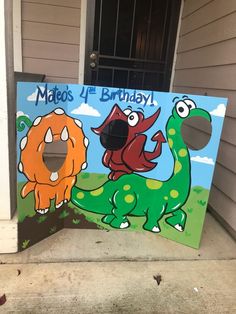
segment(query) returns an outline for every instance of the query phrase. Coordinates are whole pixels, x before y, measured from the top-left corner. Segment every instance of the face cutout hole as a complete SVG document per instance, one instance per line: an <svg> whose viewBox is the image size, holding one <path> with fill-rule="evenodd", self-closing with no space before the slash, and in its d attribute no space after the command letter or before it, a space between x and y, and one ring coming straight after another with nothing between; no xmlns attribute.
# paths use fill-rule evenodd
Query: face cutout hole
<svg viewBox="0 0 236 314"><path fill-rule="evenodd" d="M68 142L59 140L60 141L55 141L51 143L46 143L45 146L43 154L43 161L49 171L53 172L57 172L63 165L65 161L67 154L67 143Z"/></svg>
<svg viewBox="0 0 236 314"><path fill-rule="evenodd" d="M126 143L128 135L128 124L126 121L120 120L114 120L109 123L109 124L105 126L100 136L100 141L103 147L106 149L114 151L121 149Z"/></svg>
<svg viewBox="0 0 236 314"><path fill-rule="evenodd" d="M182 125L181 131L184 142L187 146L190 149L195 150L199 150L205 147L208 143L211 137L212 131L212 126L210 122L205 119L201 117L192 117L190 118L185 120Z"/></svg>

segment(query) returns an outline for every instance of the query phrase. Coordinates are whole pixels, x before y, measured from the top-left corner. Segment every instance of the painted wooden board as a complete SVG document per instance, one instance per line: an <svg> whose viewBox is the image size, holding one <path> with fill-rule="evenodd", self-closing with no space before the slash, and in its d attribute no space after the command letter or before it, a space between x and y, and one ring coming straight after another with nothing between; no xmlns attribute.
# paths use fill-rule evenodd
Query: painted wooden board
<svg viewBox="0 0 236 314"><path fill-rule="evenodd" d="M154 233L198 249L207 204L227 102L226 98L220 98L156 92L78 85L56 84L18 83L17 116L18 190L17 198L18 202L20 249L24 249L38 240L63 228L100 228L109 230L118 229ZM189 149L183 136L182 127L186 122L199 118L212 125L212 133L208 142L196 152Z"/></svg>
<svg viewBox="0 0 236 314"><path fill-rule="evenodd" d="M188 87L184 85L187 85L185 81L182 87L176 80L173 90L174 91L178 93L183 93L185 92L189 94L195 94L212 96L221 97L227 97L229 102L227 107L226 116L234 118L236 118L236 106L234 105L236 102L236 92L233 88L233 90L225 90L221 89L208 88L202 85L201 87L192 87L194 86ZM209 85L208 82L207 85Z"/></svg>

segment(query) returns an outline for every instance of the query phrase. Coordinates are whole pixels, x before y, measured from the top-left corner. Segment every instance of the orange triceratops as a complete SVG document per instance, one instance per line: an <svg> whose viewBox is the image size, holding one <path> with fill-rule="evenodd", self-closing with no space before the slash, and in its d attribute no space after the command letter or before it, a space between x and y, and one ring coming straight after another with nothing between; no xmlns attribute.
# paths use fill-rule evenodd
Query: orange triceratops
<svg viewBox="0 0 236 314"><path fill-rule="evenodd" d="M62 108L57 108L52 112L42 117L40 116L35 119L26 136L21 140L20 144L21 154L18 168L29 180L22 189L21 194L24 199L30 192L34 190L35 204L35 208L36 212L43 214L47 213L49 209L51 200L55 198L55 207L58 208L70 200L71 190L76 181L76 176L79 172L87 167L86 158L86 152L88 144L88 140L83 133L81 121L72 118L66 115ZM44 161L44 153L46 146L60 141L66 142L67 148L67 153L63 163L58 171L53 172L49 170Z"/></svg>

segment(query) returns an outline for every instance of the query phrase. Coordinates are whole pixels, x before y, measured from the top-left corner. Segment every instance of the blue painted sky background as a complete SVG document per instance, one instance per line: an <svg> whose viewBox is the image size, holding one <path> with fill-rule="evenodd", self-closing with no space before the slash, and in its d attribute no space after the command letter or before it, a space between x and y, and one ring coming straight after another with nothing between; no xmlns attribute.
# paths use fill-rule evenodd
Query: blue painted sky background
<svg viewBox="0 0 236 314"><path fill-rule="evenodd" d="M96 94L92 94L88 96L87 103L101 113L101 117L73 114L72 111L86 101L80 95L83 86L72 84L68 85L75 99L71 102L61 102L56 105L52 103L45 104L45 101L39 101L37 106L35 106L35 101L29 101L26 99L36 91L37 86L45 86L45 83L18 83L17 94L17 112L20 111L29 116L32 122L36 117L45 115L59 107L63 108L67 114L83 122L83 129L90 142L88 150L88 168L84 171L100 173L108 173L109 169L105 168L101 162L104 150L100 143L99 137L92 132L90 128L99 126L108 115L113 105L116 103L124 110L129 104L135 110L139 107L143 108L145 112L145 118L154 113L161 106L161 113L157 121L148 132L144 133L148 136L146 150L153 150L155 143L150 140L152 136L157 130L161 130L165 135L165 126L168 119L171 114L174 104L172 101L175 96L182 98L183 94L156 92L153 93L156 106L143 106L139 104L121 101L117 99L104 102L98 101L101 95L102 87L96 87ZM200 150L196 151L189 150L191 157L198 156L212 158L215 164L223 121L223 117L212 115L212 136L210 141L207 146ZM167 144L164 144L162 154L157 160L159 164L153 170L142 174L143 175L161 180L166 180L171 175L173 167L173 158ZM211 184L214 169L214 165L191 161L192 171L192 186L199 185L209 189ZM227 105L227 99L221 98L192 95L188 97L193 99L197 106L210 112L216 109L219 104ZM20 139L28 133L27 127L23 132L17 132L17 161L19 162L20 153L19 146ZM18 172L18 181L26 181L24 175ZM66 90L66 85L60 84L56 84L60 91ZM49 83L48 89L55 87L55 84ZM109 88L109 92L118 90L116 88ZM146 95L151 94L149 91L141 91ZM130 94L134 94L134 90L130 90L126 89Z"/></svg>

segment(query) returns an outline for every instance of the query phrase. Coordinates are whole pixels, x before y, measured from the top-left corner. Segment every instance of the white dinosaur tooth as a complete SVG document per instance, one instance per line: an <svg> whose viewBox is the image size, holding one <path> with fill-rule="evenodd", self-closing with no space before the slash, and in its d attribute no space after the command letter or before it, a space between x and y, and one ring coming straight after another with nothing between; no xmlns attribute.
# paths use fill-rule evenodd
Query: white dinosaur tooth
<svg viewBox="0 0 236 314"><path fill-rule="evenodd" d="M79 125L79 128L83 128L81 127L83 126L81 121L77 119L74 119L74 123L75 122L78 127Z"/></svg>
<svg viewBox="0 0 236 314"><path fill-rule="evenodd" d="M23 170L23 165L21 161L18 165L18 169L22 174Z"/></svg>
<svg viewBox="0 0 236 314"><path fill-rule="evenodd" d="M53 141L53 137L52 132L50 127L49 127L45 135L45 140L44 138L45 143L52 143Z"/></svg>
<svg viewBox="0 0 236 314"><path fill-rule="evenodd" d="M27 144L28 139L26 135L24 138L23 137L20 143L20 147L22 151L23 150Z"/></svg>
<svg viewBox="0 0 236 314"><path fill-rule="evenodd" d="M152 228L152 232L159 233L161 231L159 227L158 226L155 226Z"/></svg>
<svg viewBox="0 0 236 314"><path fill-rule="evenodd" d="M85 148L86 147L88 147L89 143L88 137L87 139L85 136L84 141Z"/></svg>
<svg viewBox="0 0 236 314"><path fill-rule="evenodd" d="M59 177L57 172L52 172L50 176L50 180L53 182L57 180L58 178Z"/></svg>
<svg viewBox="0 0 236 314"><path fill-rule="evenodd" d="M69 135L67 127L65 126L62 131L60 136L62 141L67 141L69 137Z"/></svg>
<svg viewBox="0 0 236 314"><path fill-rule="evenodd" d="M40 116L39 116L34 120L33 125L36 126L41 122L42 117Z"/></svg>
<svg viewBox="0 0 236 314"><path fill-rule="evenodd" d="M54 114L55 113L58 115L64 114L64 110L61 108L57 108L54 110Z"/></svg>
<svg viewBox="0 0 236 314"><path fill-rule="evenodd" d="M87 164L88 163L84 162L81 167L82 171L83 170L87 168Z"/></svg>

